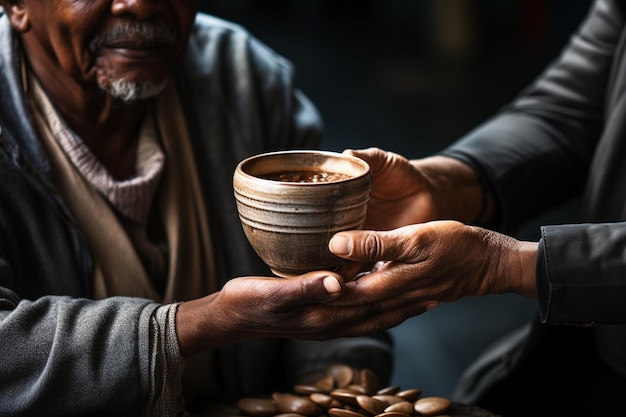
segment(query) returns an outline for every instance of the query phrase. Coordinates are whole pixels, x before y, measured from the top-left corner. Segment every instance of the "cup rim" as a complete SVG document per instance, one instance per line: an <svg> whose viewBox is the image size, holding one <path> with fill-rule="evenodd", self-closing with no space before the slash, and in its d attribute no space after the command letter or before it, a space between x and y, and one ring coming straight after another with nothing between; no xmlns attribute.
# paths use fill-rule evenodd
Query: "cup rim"
<svg viewBox="0 0 626 417"><path fill-rule="evenodd" d="M240 161L236 167L235 172L247 178L274 184L280 184L283 186L303 186L307 187L312 186L328 186L335 184L343 183L356 180L364 177L370 175L371 170L369 164L362 159L352 155L348 155L340 152L326 150L306 149L292 149L288 150L281 150L262 153L250 156ZM363 172L356 175L352 175L347 178L325 182L293 182L270 179L248 173L243 167L255 161L276 156L287 155L291 154L309 154L321 156L326 156L351 161L363 168Z"/></svg>

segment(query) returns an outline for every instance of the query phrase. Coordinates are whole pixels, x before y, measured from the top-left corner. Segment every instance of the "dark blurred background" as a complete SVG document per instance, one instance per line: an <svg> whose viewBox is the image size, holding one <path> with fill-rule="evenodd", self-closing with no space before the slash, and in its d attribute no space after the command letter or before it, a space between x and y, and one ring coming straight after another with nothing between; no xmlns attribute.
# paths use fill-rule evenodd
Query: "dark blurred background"
<svg viewBox="0 0 626 417"><path fill-rule="evenodd" d="M584 17L591 2L585 0L200 0L202 10L244 25L258 38L296 65L298 85L316 104L324 117L326 130L323 148L331 150L376 146L415 158L435 152L451 142L495 112L536 76L555 57ZM462 299L411 319L392 330L396 345L396 363L392 382L405 388L421 388L426 395L449 396L459 375L484 348L502 335L531 319L536 310L535 301L512 295ZM534 220L519 231L517 238L538 240L538 225L575 220L577 205L575 201Z"/></svg>

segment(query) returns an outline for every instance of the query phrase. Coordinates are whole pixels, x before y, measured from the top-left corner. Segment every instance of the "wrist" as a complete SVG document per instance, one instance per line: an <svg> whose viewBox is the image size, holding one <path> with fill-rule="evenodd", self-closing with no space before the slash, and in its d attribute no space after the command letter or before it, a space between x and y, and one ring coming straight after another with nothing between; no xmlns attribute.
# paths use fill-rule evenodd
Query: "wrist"
<svg viewBox="0 0 626 417"><path fill-rule="evenodd" d="M438 212L437 219L452 219L468 224L482 224L490 219L494 211L493 200L481 183L478 176L470 166L456 159L444 156L434 156L412 162L416 169L420 171L429 184Z"/></svg>
<svg viewBox="0 0 626 417"><path fill-rule="evenodd" d="M215 293L205 297L184 302L179 305L176 314L176 332L182 356L189 356L200 351L221 347L234 342L231 338L228 324L222 320L223 314L218 314L215 310L215 302L219 293Z"/></svg>
<svg viewBox="0 0 626 417"><path fill-rule="evenodd" d="M534 242L520 241L519 246L518 255L520 268L519 289L516 293L532 298L537 298L536 270L539 242Z"/></svg>
<svg viewBox="0 0 626 417"><path fill-rule="evenodd" d="M531 298L537 298L536 277L536 265L538 253L538 242L519 241L511 237L506 237L507 243L503 244L503 249L506 253L501 253L495 256L501 260L498 263L498 272L494 277L496 281L492 287L495 294L513 293Z"/></svg>

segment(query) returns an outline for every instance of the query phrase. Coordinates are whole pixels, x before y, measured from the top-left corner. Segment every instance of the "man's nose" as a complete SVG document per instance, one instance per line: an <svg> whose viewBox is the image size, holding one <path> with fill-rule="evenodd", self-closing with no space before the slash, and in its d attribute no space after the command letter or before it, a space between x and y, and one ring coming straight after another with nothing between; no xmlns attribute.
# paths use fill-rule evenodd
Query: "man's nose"
<svg viewBox="0 0 626 417"><path fill-rule="evenodd" d="M130 14L139 20L148 19L152 17L163 9L163 0L113 0L111 7L111 13L116 16L121 16L126 14Z"/></svg>

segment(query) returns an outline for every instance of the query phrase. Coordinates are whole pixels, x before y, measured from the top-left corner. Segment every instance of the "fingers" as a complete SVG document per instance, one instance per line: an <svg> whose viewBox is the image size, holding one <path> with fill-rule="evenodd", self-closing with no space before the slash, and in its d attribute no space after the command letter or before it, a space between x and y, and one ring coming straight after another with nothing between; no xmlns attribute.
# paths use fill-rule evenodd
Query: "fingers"
<svg viewBox="0 0 626 417"><path fill-rule="evenodd" d="M404 261L414 256L416 248L410 232L414 231L420 226L414 225L410 229L404 228L387 231L350 231L340 232L334 235L329 242L329 248L332 253L342 258L354 261L363 262L372 262L392 260L399 261Z"/></svg>
<svg viewBox="0 0 626 417"><path fill-rule="evenodd" d="M360 158L367 162L370 165L371 171L375 176L386 167L392 166L398 163L406 161L406 159L402 156L393 152L390 152L374 147L359 150L347 149L342 153Z"/></svg>
<svg viewBox="0 0 626 417"><path fill-rule="evenodd" d="M420 266L416 265L393 262L389 262L375 271L361 276L357 279L347 283L342 296L333 301L330 305L337 306L364 305L375 305L384 310L396 308L401 305L430 300L434 297L427 287L423 288L419 283Z"/></svg>
<svg viewBox="0 0 626 417"><path fill-rule="evenodd" d="M288 278L251 277L243 277L232 279L226 283L220 292L219 300L225 312L236 306L237 310L242 310L240 316L246 316L253 311L259 311L254 319L264 319L277 316L306 305L327 303L339 297L344 293L345 281L339 274L328 271L316 271Z"/></svg>
<svg viewBox="0 0 626 417"><path fill-rule="evenodd" d="M353 149L344 149L343 153L348 155L355 156L361 158L365 160L375 159L376 157L380 157L384 158L385 152L381 149L374 147L369 148L357 150Z"/></svg>
<svg viewBox="0 0 626 417"><path fill-rule="evenodd" d="M365 315L358 321L353 322L350 326L346 327L338 336L356 336L370 334L390 329L399 325L408 319L422 314L431 310L437 306L438 302L424 302L420 303L411 303L398 306L394 308L383 308L379 305L373 305L369 307L369 313Z"/></svg>
<svg viewBox="0 0 626 417"><path fill-rule="evenodd" d="M367 162L373 175L379 172L382 166L384 166L386 159L386 152L378 148L369 148L360 150L346 149L343 153L359 158Z"/></svg>
<svg viewBox="0 0 626 417"><path fill-rule="evenodd" d="M282 300L290 300L294 303L286 303L295 306L328 302L333 300L340 296L343 292L345 287L345 282L339 274L328 271L316 271L294 277L277 279L271 278L265 281L269 285L273 287L274 293L279 295Z"/></svg>

